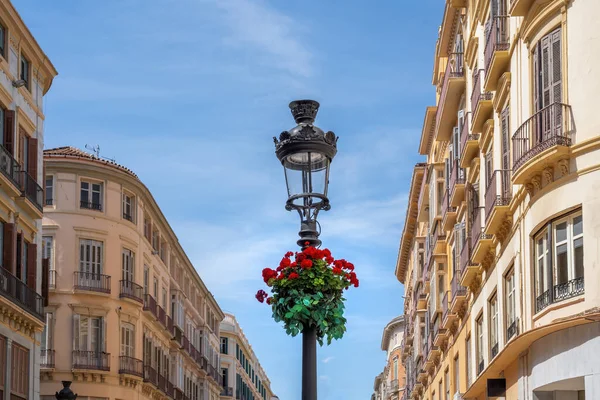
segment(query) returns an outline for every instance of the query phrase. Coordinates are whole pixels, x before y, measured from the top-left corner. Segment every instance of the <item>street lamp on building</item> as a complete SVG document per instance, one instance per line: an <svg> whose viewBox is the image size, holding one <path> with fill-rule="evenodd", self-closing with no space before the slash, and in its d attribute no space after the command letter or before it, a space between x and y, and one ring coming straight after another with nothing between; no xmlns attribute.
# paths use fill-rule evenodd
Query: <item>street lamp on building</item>
<svg viewBox="0 0 600 400"><path fill-rule="evenodd" d="M319 102L312 100L297 100L288 104L297 125L289 131L285 131L280 134L279 139L275 138L276 154L284 168L288 197L285 208L289 211L296 210L300 216L301 226L299 233L300 238L297 242L300 247L304 249L310 246L318 247L322 244L319 238L320 228L317 218L319 211L331 209L327 196L329 180L329 170L331 162L336 154L338 137L331 131L325 132L313 124L319 108ZM317 366L316 347L317 335L315 326L305 326L303 332L302 385L302 400L317 400Z"/></svg>
<svg viewBox="0 0 600 400"><path fill-rule="evenodd" d="M62 381L63 387L59 392L56 392L55 396L57 400L76 400L76 399L78 395L74 393L73 392L70 387L70 386L72 382L70 381Z"/></svg>

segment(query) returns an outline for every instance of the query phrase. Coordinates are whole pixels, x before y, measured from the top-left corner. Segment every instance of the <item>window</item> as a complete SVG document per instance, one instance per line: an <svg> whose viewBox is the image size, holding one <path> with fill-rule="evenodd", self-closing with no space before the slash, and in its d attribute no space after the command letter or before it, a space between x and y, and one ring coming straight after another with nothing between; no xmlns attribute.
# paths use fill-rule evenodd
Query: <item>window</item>
<svg viewBox="0 0 600 400"><path fill-rule="evenodd" d="M460 393L460 372L459 361L459 357L457 354L454 360L454 392L456 393Z"/></svg>
<svg viewBox="0 0 600 400"><path fill-rule="evenodd" d="M29 351L13 342L12 349L12 369L11 392L10 399L27 399L29 391L29 382L28 378L30 374L29 367Z"/></svg>
<svg viewBox="0 0 600 400"><path fill-rule="evenodd" d="M159 237L160 237L158 229L154 224L152 232L152 246L155 251L158 251L159 249L160 242Z"/></svg>
<svg viewBox="0 0 600 400"><path fill-rule="evenodd" d="M144 265L143 285L144 294L148 294L149 292L149 267L146 265Z"/></svg>
<svg viewBox="0 0 600 400"><path fill-rule="evenodd" d="M7 59L6 53L5 49L7 36L7 32L6 28L2 25L0 23L0 56L1 56L5 59ZM4 132L2 131L0 131L0 132Z"/></svg>
<svg viewBox="0 0 600 400"><path fill-rule="evenodd" d="M535 236L536 282L536 312L541 311L551 303L563 300L584 293L583 244L583 222L581 212L577 212L555 220L551 222Z"/></svg>
<svg viewBox="0 0 600 400"><path fill-rule="evenodd" d="M5 379L8 366L7 359L7 355L6 351L7 349L7 345L6 338L0 334L0 395L4 396L3 395L5 390L6 384Z"/></svg>
<svg viewBox="0 0 600 400"><path fill-rule="evenodd" d="M134 196L124 192L123 195L123 218L127 220L135 223L135 198Z"/></svg>
<svg viewBox="0 0 600 400"><path fill-rule="evenodd" d="M53 237L51 236L43 236L42 241L42 258L44 259L48 259L49 267L50 270L54 270L55 268L53 257Z"/></svg>
<svg viewBox="0 0 600 400"><path fill-rule="evenodd" d="M146 215L144 215L144 235L148 241L151 241L152 228L152 224L150 218Z"/></svg>
<svg viewBox="0 0 600 400"><path fill-rule="evenodd" d="M228 354L228 338L226 337L222 337L221 340L221 348L220 352L223 354Z"/></svg>
<svg viewBox="0 0 600 400"><path fill-rule="evenodd" d="M497 296L495 293L489 301L489 317L490 325L489 329L490 341L490 359L494 358L498 352L498 313Z"/></svg>
<svg viewBox="0 0 600 400"><path fill-rule="evenodd" d="M74 315L75 321L74 325L75 329L74 336L74 350L84 352L93 352L97 353L104 350L104 326L102 317L94 317L76 314Z"/></svg>
<svg viewBox="0 0 600 400"><path fill-rule="evenodd" d="M24 86L29 90L30 90L30 63L28 59L22 54L21 55L20 79L26 82Z"/></svg>
<svg viewBox="0 0 600 400"><path fill-rule="evenodd" d="M516 309L515 286L515 277L514 270L511 269L505 276L505 298L506 322L507 330L506 341L510 340L516 333Z"/></svg>
<svg viewBox="0 0 600 400"><path fill-rule="evenodd" d="M162 305L163 309L167 310L167 292L166 288L163 287L162 294Z"/></svg>
<svg viewBox="0 0 600 400"><path fill-rule="evenodd" d="M45 205L53 205L53 194L54 190L53 185L53 176L49 175L45 177Z"/></svg>
<svg viewBox="0 0 600 400"><path fill-rule="evenodd" d="M480 315L476 321L476 333L477 347L476 351L477 367L477 376L483 371L484 365L484 342L483 319L483 315Z"/></svg>
<svg viewBox="0 0 600 400"><path fill-rule="evenodd" d="M158 299L159 286L159 282L157 278L155 277L154 276L153 283L153 297L156 299Z"/></svg>
<svg viewBox="0 0 600 400"><path fill-rule="evenodd" d="M134 325L127 323L122 323L121 328L121 343L120 354L121 356L134 357L135 355L135 332Z"/></svg>
<svg viewBox="0 0 600 400"><path fill-rule="evenodd" d="M53 332L54 328L53 319L53 313L46 313L45 318L45 322L46 324L42 333L41 341L41 345L40 345L42 353L42 359L46 353L46 350L49 350L53 349Z"/></svg>
<svg viewBox="0 0 600 400"><path fill-rule="evenodd" d="M471 348L471 339L469 336L466 340L465 349L465 355L467 383L467 387L471 386L472 381L472 377L471 356L472 353Z"/></svg>
<svg viewBox="0 0 600 400"><path fill-rule="evenodd" d="M555 103L560 103L562 100L562 76L561 43L561 29L558 28L541 39L535 47L533 56L534 62L534 107L536 112L541 110ZM538 139L545 139L544 135L551 132L545 130L551 128L552 121L540 121L544 132L538 132L543 136ZM553 123L560 123L558 120Z"/></svg>
<svg viewBox="0 0 600 400"><path fill-rule="evenodd" d="M443 400L450 400L450 384L449 369L446 369L445 372L444 376L445 394L445 399Z"/></svg>
<svg viewBox="0 0 600 400"><path fill-rule="evenodd" d="M134 254L131 250L127 249L122 249L122 275L121 280L128 282L134 282L134 278L135 274L134 273L135 265L134 258Z"/></svg>
<svg viewBox="0 0 600 400"><path fill-rule="evenodd" d="M80 208L102 211L102 183L95 183L86 181L82 181L81 183L80 204Z"/></svg>
<svg viewBox="0 0 600 400"><path fill-rule="evenodd" d="M103 268L102 257L103 259L103 242L86 239L80 239L80 250L79 271L84 278L93 279L99 279L99 275L102 274Z"/></svg>

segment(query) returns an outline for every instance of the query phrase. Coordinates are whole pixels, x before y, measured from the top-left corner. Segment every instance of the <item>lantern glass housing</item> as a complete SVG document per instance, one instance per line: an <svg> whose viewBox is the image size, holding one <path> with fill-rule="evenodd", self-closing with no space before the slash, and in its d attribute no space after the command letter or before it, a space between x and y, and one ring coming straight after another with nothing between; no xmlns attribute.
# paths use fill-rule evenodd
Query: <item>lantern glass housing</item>
<svg viewBox="0 0 600 400"><path fill-rule="evenodd" d="M319 152L304 151L287 155L283 161L288 194L288 202L290 202L295 206L316 206L327 197L327 192L330 161L326 155Z"/></svg>

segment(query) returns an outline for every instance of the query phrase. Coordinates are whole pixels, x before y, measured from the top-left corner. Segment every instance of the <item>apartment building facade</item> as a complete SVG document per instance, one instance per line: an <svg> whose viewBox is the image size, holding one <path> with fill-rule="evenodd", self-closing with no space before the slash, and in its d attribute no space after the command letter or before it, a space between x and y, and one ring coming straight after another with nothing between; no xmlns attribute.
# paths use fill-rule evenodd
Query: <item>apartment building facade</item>
<svg viewBox="0 0 600 400"><path fill-rule="evenodd" d="M430 400L503 398L525 400L600 399L600 372L595 355L600 348L598 244L600 234L597 228L600 213L600 116L592 105L596 90L600 85L600 39L591 20L600 12L600 2L592 0L447 0L435 54L433 82L437 89L436 106L427 107L419 149L427 162L415 166L396 272L406 291L405 309L406 329L402 355L408 376L405 398Z"/></svg>
<svg viewBox="0 0 600 400"><path fill-rule="evenodd" d="M2 251L0 274L0 398L23 399L37 399L39 395L39 380L40 364L39 341L44 325L44 283L41 260L41 224L43 205L43 162L42 153L44 138L44 97L50 87L57 72L9 0L0 0L0 247Z"/></svg>
<svg viewBox="0 0 600 400"><path fill-rule="evenodd" d="M372 400L400 400L404 392L406 381L405 371L402 362L402 344L404 337L404 331L405 327L404 320L404 314L395 318L387 324L383 331L381 346L381 350L386 352L386 364L382 373L375 378L374 385L374 392L372 396Z"/></svg>
<svg viewBox="0 0 600 400"><path fill-rule="evenodd" d="M45 202L43 224L43 259L49 266L49 303L45 310L46 327L42 336L41 396L50 399L61 387L60 381L73 381L72 388L80 397L111 400L132 398L190 400L218 400L222 390L219 347L219 326L224 314L187 257L172 229L149 190L133 172L123 166L71 147L44 150L45 172Z"/></svg>
<svg viewBox="0 0 600 400"><path fill-rule="evenodd" d="M266 374L234 315L226 313L225 317L220 326L220 337L221 369L223 388L220 399L253 400L274 400L279 399L273 393L270 386L270 381Z"/></svg>

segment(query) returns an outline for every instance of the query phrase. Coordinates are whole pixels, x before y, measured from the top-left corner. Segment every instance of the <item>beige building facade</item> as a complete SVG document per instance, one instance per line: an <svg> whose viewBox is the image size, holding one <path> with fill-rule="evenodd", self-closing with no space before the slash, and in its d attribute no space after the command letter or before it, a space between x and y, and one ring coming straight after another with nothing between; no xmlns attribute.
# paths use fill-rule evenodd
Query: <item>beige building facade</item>
<svg viewBox="0 0 600 400"><path fill-rule="evenodd" d="M381 346L381 350L386 352L386 364L382 373L375 378L374 385L374 392L371 398L373 400L397 400L401 399L404 393L406 383L406 379L404 367L402 363L402 346L405 328L404 314L395 318L387 324L383 331Z"/></svg>
<svg viewBox="0 0 600 400"><path fill-rule="evenodd" d="M260 363L238 322L233 314L226 314L220 326L221 354L221 368L223 387L221 399L254 400L277 400L270 387L270 381Z"/></svg>
<svg viewBox="0 0 600 400"><path fill-rule="evenodd" d="M46 197L43 222L43 258L49 266L49 303L45 310L46 328L42 336L42 366L41 389L42 398L51 398L61 387L60 381L73 381L71 389L83 398L106 399L134 399L216 400L221 393L219 325L224 315L181 247L171 227L148 189L133 172L122 166L71 147L44 150Z"/></svg>
<svg viewBox="0 0 600 400"><path fill-rule="evenodd" d="M600 398L600 366L595 355L600 349L600 299L596 285L600 280L598 265L600 233L597 228L600 213L600 117L593 102L600 83L600 38L592 20L600 11L600 2L593 0L449 0L443 3L445 8L435 54L433 82L437 89L436 106L427 107L419 150L427 162L415 165L405 226L401 240L396 275L405 286L406 335L402 351L407 373L406 398L434 400L504 398L510 400L575 400Z"/></svg>
<svg viewBox="0 0 600 400"><path fill-rule="evenodd" d="M43 163L42 152L44 140L44 97L50 87L57 72L9 0L0 0L0 247L2 251L0 274L0 399L39 399L40 353L40 338L44 325L44 289L46 289L41 258L41 240L43 200Z"/></svg>

